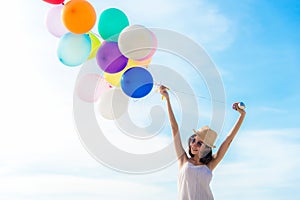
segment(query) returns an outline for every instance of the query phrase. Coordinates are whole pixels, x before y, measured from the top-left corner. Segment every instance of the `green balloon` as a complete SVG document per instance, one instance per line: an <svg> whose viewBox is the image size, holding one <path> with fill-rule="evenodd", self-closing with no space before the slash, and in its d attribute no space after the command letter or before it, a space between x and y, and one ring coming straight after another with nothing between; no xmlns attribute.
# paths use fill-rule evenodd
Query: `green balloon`
<svg viewBox="0 0 300 200"><path fill-rule="evenodd" d="M105 10L101 13L101 14L99 18L98 27L98 31L100 35L104 40L117 42L118 41L118 37L122 30L129 25L129 21L126 15L120 10L116 8L110 8Z"/></svg>

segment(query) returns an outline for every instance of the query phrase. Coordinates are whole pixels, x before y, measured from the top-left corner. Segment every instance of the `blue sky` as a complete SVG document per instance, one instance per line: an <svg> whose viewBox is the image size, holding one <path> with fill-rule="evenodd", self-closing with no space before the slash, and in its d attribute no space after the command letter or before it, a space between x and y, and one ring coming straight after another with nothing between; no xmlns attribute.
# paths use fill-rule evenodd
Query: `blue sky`
<svg viewBox="0 0 300 200"><path fill-rule="evenodd" d="M226 116L224 126L216 145L222 141L238 116L230 107L233 102L241 100L247 104L247 115L245 122L222 163L216 168L211 186L216 199L262 199L266 200L293 199L299 195L300 163L297 153L300 149L299 105L300 63L299 57L300 47L300 3L296 1L268 1L250 0L238 2L234 1L202 1L197 0L183 1L176 0L130 1L93 1L91 3L99 13L107 7L118 7L127 14L132 24L142 24L149 27L171 29L187 36L203 46L221 73L226 95ZM84 148L77 134L73 118L73 99L74 85L81 67L73 68L65 66L58 61L56 54L57 39L47 32L45 24L45 16L51 5L41 1L25 1L17 0L3 3L5 8L1 14L2 31L1 36L2 59L1 88L2 93L1 104L1 114L2 118L0 148L0 199L20 200L33 199L79 200L84 199L128 199L132 200L139 199L151 200L156 199L176 199L177 163L155 173L140 175L123 174L110 169L97 162ZM170 137L166 134L166 141L162 141L161 146L170 141ZM201 106L206 104L203 99L199 99ZM107 130L113 129L112 125L106 125Z"/></svg>

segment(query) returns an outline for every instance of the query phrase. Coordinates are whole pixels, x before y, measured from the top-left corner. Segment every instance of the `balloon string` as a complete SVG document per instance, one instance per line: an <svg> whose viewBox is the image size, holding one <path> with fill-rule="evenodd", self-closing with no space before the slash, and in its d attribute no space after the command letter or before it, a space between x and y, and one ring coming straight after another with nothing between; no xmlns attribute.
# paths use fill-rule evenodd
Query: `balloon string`
<svg viewBox="0 0 300 200"><path fill-rule="evenodd" d="M193 97L204 99L208 101L212 101L222 103L226 103L223 101L217 100L206 97L205 96L197 95L189 93L176 90L173 89L171 90L177 93L181 93L186 95L195 96ZM158 87L157 88L163 84L157 83L155 81L154 85Z"/></svg>
<svg viewBox="0 0 300 200"><path fill-rule="evenodd" d="M226 103L223 101L217 100L206 97L205 96L197 95L189 93L176 90L172 89L171 90L170 88L171 92L180 93L187 95L193 96L197 98L206 99L204 100L210 101L222 103ZM159 85L160 87L162 84L155 82L154 81L154 85L158 88L156 88L156 92L158 92ZM137 102L141 100L142 99L135 99L134 97L133 102ZM163 101L163 98L162 99Z"/></svg>
<svg viewBox="0 0 300 200"><path fill-rule="evenodd" d="M218 100L213 99L203 96L191 94L185 92L174 90L172 90L178 93L180 93L188 95L195 96L195 97L204 99L208 101L210 101L210 100L215 102L224 103L226 102Z"/></svg>

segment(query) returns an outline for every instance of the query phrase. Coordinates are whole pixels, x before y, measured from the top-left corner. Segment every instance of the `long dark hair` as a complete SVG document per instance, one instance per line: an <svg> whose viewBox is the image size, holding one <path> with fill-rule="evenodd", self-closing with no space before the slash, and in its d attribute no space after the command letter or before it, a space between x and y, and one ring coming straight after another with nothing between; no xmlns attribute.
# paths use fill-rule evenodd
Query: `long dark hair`
<svg viewBox="0 0 300 200"><path fill-rule="evenodd" d="M212 153L212 149L210 147L210 150L204 157L200 158L200 162L206 165L207 164L213 159ZM193 155L191 151L191 146L190 144L192 140L196 135L197 134L193 134L190 138L189 136L188 142L189 148L188 152L190 156L190 157L194 157L194 153Z"/></svg>

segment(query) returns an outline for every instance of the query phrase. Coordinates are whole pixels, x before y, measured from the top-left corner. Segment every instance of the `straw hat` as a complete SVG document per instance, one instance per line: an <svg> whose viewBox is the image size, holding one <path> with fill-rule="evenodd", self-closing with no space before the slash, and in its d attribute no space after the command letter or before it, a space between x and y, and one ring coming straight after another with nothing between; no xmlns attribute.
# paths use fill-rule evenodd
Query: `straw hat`
<svg viewBox="0 0 300 200"><path fill-rule="evenodd" d="M217 133L211 129L207 126L203 126L205 127L202 127L198 130L197 131L193 129L194 133L203 141L203 143L212 148L215 148L214 143L217 137Z"/></svg>

